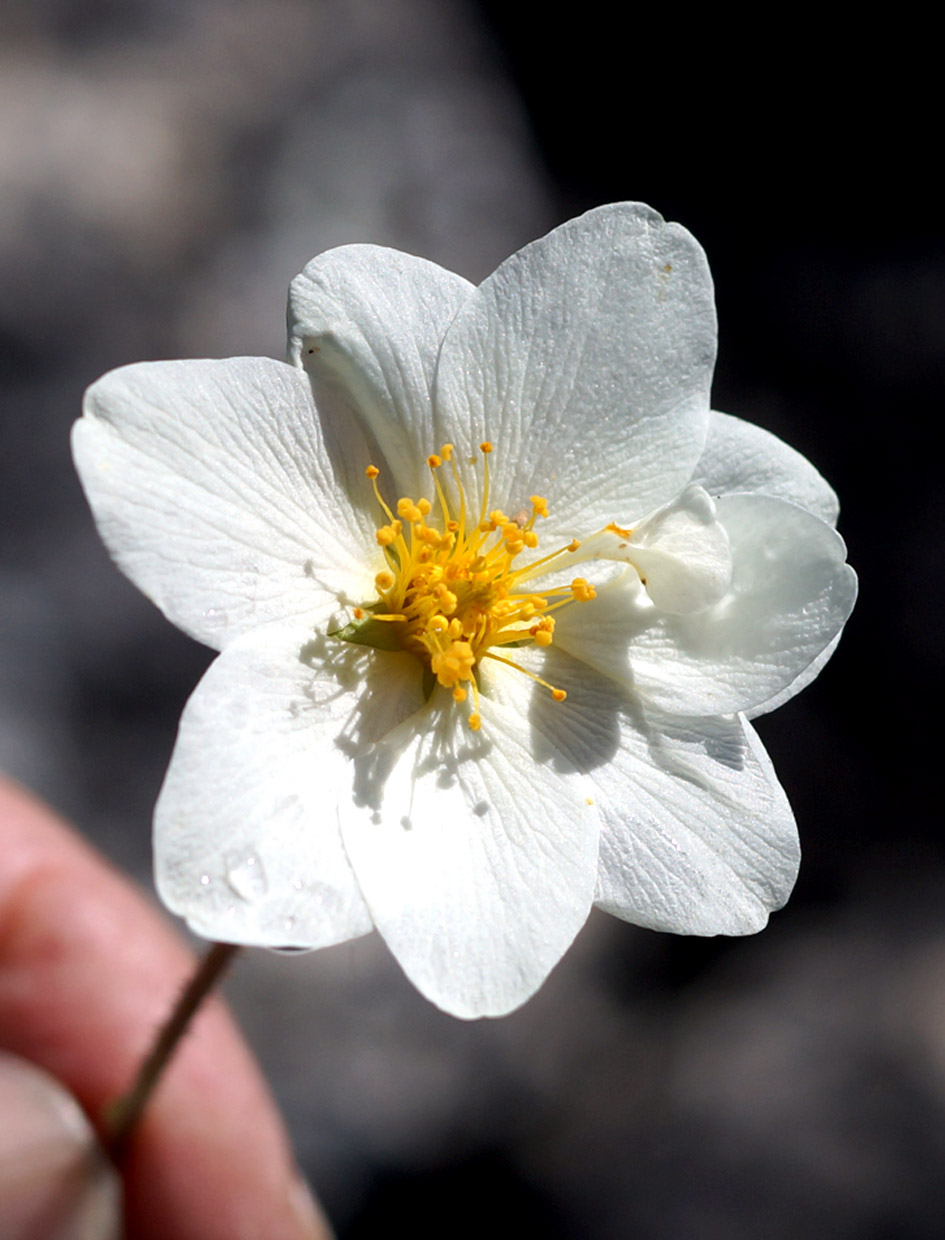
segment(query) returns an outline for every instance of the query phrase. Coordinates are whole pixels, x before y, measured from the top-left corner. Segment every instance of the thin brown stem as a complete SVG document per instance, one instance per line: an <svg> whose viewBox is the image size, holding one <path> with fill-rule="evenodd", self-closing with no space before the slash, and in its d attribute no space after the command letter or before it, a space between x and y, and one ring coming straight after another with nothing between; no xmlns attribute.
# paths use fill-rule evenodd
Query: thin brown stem
<svg viewBox="0 0 945 1240"><path fill-rule="evenodd" d="M110 1105L106 1112L103 1144L114 1162L120 1162L126 1150L128 1142L168 1062L200 1005L221 979L230 962L241 948L235 944L213 943L183 991L169 1017L161 1029L130 1090Z"/></svg>

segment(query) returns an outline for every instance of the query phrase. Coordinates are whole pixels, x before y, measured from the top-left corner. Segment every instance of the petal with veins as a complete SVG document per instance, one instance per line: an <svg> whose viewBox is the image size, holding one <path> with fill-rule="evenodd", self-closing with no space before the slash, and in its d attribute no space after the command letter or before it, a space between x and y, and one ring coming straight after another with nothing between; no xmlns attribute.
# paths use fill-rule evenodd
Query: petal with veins
<svg viewBox="0 0 945 1240"><path fill-rule="evenodd" d="M353 410L368 434L374 438L392 472L396 494L421 495L429 486L426 457L440 447L433 437L431 393L437 356L449 323L475 289L468 281L428 261L376 245L351 245L328 251L312 261L291 283L289 302L289 357L311 375L320 404L340 400Z"/></svg>
<svg viewBox="0 0 945 1240"><path fill-rule="evenodd" d="M494 492L515 511L534 492L555 497L544 530L549 539L566 541L617 519L626 525L672 499L689 479L703 449L709 408L708 393L717 342L711 278L703 251L689 233L637 203L596 209L566 224L512 256L468 298L447 331L436 373L435 406L437 438L455 442L461 458L475 457L480 439L495 442Z"/></svg>
<svg viewBox="0 0 945 1240"><path fill-rule="evenodd" d="M856 595L856 576L846 563L844 542L831 527L797 506L766 496L732 495L719 498L716 511L731 541L733 568L731 588L717 604L696 614L676 615L662 611L645 597L635 576L627 574L598 590L597 599L558 612L555 643L626 686L662 710L685 715L727 714L756 707L780 693L806 671L836 636L851 611Z"/></svg>
<svg viewBox="0 0 945 1240"><path fill-rule="evenodd" d="M86 392L84 416L73 426L73 454L101 535L120 568L183 630L214 648L269 621L297 618L304 624L322 624L341 603L361 601L370 589L380 552L373 553L373 499L363 472L367 450L356 430L324 422L315 411L307 378L291 367L266 358L144 363L109 372Z"/></svg>
<svg viewBox="0 0 945 1240"><path fill-rule="evenodd" d="M372 923L341 842L337 805L354 797L352 754L366 748L422 705L418 664L409 655L388 653L376 661L367 650L277 626L245 636L228 647L211 666L185 708L176 747L155 811L156 884L167 907L185 917L193 930L211 939L275 946L319 947L367 932Z"/></svg>
<svg viewBox="0 0 945 1240"><path fill-rule="evenodd" d="M716 497L730 492L767 494L796 503L835 527L839 513L839 505L835 491L805 457L767 430L730 415L713 411L710 416L705 447L692 479Z"/></svg>
<svg viewBox="0 0 945 1240"><path fill-rule="evenodd" d="M500 667L499 674L513 700L481 696L482 731L470 732L442 689L422 714L359 758L358 796L340 805L343 840L375 924L411 981L432 1001L451 1014L467 1018L508 1013L531 996L563 954L587 917L594 889L599 826L582 777L572 770L558 771L550 763L556 755L539 732L530 737L522 719L533 690L525 678Z"/></svg>
<svg viewBox="0 0 945 1240"><path fill-rule="evenodd" d="M770 912L784 905L794 884L801 854L791 809L760 741L749 724L741 716L675 719L647 711L624 716L620 751L600 775L596 797L602 816L600 863L596 904L621 918L655 930L702 935L755 933L765 925Z"/></svg>

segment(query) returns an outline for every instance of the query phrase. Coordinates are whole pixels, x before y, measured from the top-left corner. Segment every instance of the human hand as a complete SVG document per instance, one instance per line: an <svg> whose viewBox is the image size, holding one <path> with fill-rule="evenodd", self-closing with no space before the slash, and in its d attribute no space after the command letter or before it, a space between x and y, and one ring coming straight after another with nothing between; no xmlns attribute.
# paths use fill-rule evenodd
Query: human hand
<svg viewBox="0 0 945 1240"><path fill-rule="evenodd" d="M144 897L44 806L16 786L0 781L0 1047L46 1070L72 1093L95 1124L106 1105L127 1091L154 1036L194 966L192 959ZM123 1164L126 1240L328 1240L330 1233L294 1167L285 1132L259 1072L220 1000L212 999L200 1010L130 1141ZM14 1092L24 1133L30 1125L37 1140L64 1141L55 1125L69 1126L55 1106L33 1094L30 1079L18 1090L16 1062L2 1067ZM12 1115L6 1115L0 1158L17 1154ZM8 1236L3 1188L17 1180L0 1173L0 1234ZM42 1149L19 1151L20 1162L37 1154L37 1175L43 1175Z"/></svg>

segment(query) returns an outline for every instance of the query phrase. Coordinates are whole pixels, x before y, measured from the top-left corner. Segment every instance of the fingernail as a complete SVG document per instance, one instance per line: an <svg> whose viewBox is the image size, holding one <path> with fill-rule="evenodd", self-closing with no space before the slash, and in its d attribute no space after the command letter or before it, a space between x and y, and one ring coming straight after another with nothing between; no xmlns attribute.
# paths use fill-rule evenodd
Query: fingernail
<svg viewBox="0 0 945 1240"><path fill-rule="evenodd" d="M0 1113L4 1118L0 1131L0 1236L12 1240L119 1240L121 1232L121 1190L119 1177L102 1151L83 1111L64 1087L47 1073L17 1056L0 1053Z"/></svg>
<svg viewBox="0 0 945 1240"><path fill-rule="evenodd" d="M301 1240L334 1240L334 1235L320 1207L314 1198L306 1181L300 1175L290 1188L290 1205L299 1225L299 1233Z"/></svg>

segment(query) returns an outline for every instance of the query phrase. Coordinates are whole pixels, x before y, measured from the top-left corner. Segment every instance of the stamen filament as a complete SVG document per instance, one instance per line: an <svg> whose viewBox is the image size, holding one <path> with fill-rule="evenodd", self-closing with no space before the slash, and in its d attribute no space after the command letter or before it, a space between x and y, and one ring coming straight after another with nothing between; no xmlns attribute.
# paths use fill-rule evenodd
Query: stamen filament
<svg viewBox="0 0 945 1240"><path fill-rule="evenodd" d="M494 654L490 649L483 653L483 658L489 658L502 663L524 674L550 691L556 701L564 700L566 693L519 664L503 656Z"/></svg>
<svg viewBox="0 0 945 1240"><path fill-rule="evenodd" d="M378 487L377 480L380 470L375 465L369 465L365 471L366 475L371 481L374 494L379 504L387 516L389 522L393 523L395 519L392 512L382 497Z"/></svg>
<svg viewBox="0 0 945 1240"><path fill-rule="evenodd" d="M530 563L522 569L517 570L518 580L525 581L544 574L536 571L560 556L576 551L580 545L575 539L569 544Z"/></svg>

